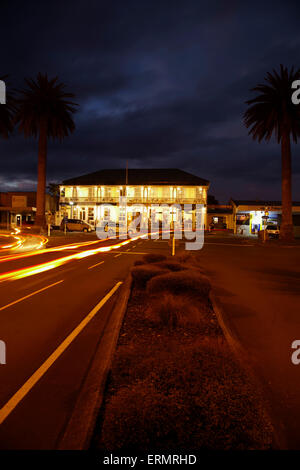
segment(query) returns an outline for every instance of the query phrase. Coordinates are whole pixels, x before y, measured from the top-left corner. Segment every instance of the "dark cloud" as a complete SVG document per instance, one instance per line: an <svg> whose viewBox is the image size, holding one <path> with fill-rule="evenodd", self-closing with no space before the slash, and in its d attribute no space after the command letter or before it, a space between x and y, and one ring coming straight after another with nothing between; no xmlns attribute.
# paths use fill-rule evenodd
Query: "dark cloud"
<svg viewBox="0 0 300 470"><path fill-rule="evenodd" d="M102 168L125 166L127 159L131 167L180 167L211 180L213 193L220 199L262 197L280 199L280 147L273 143L257 143L252 141L242 123L245 101L252 95L249 91L256 83L262 82L266 72L281 63L299 66L300 34L298 22L299 10L298 3L293 1L273 1L257 2L187 0L183 2L172 2L168 0L48 1L9 2L4 0L1 4L1 58L3 73L10 73L12 86L22 86L24 76L33 76L39 71L58 76L75 94L80 107L76 117L76 132L63 143L49 143L48 180L55 181ZM10 141L0 141L0 188L30 188L35 184L37 144L34 140L26 140L16 132ZM294 198L300 200L300 166L297 147L294 146Z"/></svg>

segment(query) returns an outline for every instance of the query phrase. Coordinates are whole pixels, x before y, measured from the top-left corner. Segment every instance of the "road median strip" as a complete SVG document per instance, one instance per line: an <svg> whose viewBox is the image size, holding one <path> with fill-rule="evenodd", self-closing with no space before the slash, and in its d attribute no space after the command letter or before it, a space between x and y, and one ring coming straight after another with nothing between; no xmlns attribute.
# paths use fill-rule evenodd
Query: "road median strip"
<svg viewBox="0 0 300 470"><path fill-rule="evenodd" d="M129 448L142 453L154 450L176 452L180 449L195 451L203 449L271 449L273 444L273 430L259 390L231 351L209 300L210 283L200 265L194 263L191 254L169 258L154 252L145 256L143 260L138 260L132 271L133 283L132 293L124 319L102 409L99 415L91 449L109 452L124 452Z"/></svg>

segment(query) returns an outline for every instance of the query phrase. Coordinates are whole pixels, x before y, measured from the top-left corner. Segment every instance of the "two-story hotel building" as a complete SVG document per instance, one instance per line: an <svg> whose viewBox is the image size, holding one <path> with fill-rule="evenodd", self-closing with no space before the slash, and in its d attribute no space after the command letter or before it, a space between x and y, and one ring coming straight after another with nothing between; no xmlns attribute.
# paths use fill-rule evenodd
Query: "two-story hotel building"
<svg viewBox="0 0 300 470"><path fill-rule="evenodd" d="M143 205L143 210L148 218L155 216L159 221L166 214L176 222L179 211L184 209L184 205L191 204L190 209L182 212L184 218L194 223L195 217L196 204L203 204L204 220L206 224L207 193L209 186L209 181L179 169L120 169L112 170L103 170L66 180L60 185L60 209L61 217L76 218L83 220L95 226L101 221L106 220L118 221L121 217L119 204L121 196L126 196L126 217L129 222L133 214L137 209L137 205ZM169 205L169 211L162 208L162 204Z"/></svg>

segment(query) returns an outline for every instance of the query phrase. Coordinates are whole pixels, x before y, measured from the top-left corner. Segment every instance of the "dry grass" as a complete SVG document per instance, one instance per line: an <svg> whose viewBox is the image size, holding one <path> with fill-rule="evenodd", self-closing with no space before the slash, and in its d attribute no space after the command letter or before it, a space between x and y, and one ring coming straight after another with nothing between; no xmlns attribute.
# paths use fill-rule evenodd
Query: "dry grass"
<svg viewBox="0 0 300 470"><path fill-rule="evenodd" d="M170 260L167 259L167 260L161 262L155 263L158 266L164 269L166 269L173 272L182 271L182 270L187 269L187 267L177 262Z"/></svg>
<svg viewBox="0 0 300 470"><path fill-rule="evenodd" d="M119 340L119 344L112 368L99 439L97 447L109 451L149 452L150 450L170 452L228 449L244 450L257 449L270 449L272 445L272 428L264 407L264 403L251 378L245 373L229 348L208 301L210 286L207 278L201 274L197 260L191 263L186 259L180 262L168 259L158 260L150 254L150 263L133 267L134 288ZM142 289L147 286L148 297L145 304L145 293Z"/></svg>
<svg viewBox="0 0 300 470"><path fill-rule="evenodd" d="M175 451L179 449L190 450L213 449L264 449L270 447L272 440L272 429L264 410L261 399L250 380L240 368L223 338L215 339L202 338L187 346L169 343L166 347L153 348L148 352L144 349L131 347L131 353L126 355L124 348L120 351L124 360L115 363L113 375L123 374L123 379L117 391L107 403L102 431L102 444L108 450L122 450L135 448L136 451L146 451L150 449Z"/></svg>
<svg viewBox="0 0 300 470"><path fill-rule="evenodd" d="M205 318L205 308L188 296L175 296L170 293L162 292L162 294L151 299L145 313L145 317L156 325L166 326L170 328L184 327L190 325L200 325L207 321Z"/></svg>
<svg viewBox="0 0 300 470"><path fill-rule="evenodd" d="M210 288L210 284L207 278L198 271L196 270L186 270L178 272L171 272L159 275L152 279L147 284L147 292L150 294L157 295L162 292L169 292L175 295L187 295L192 296L196 299L208 300Z"/></svg>
<svg viewBox="0 0 300 470"><path fill-rule="evenodd" d="M144 254L143 259L144 263L154 263L166 260L167 257L164 255L156 253L150 253L145 255Z"/></svg>
<svg viewBox="0 0 300 470"><path fill-rule="evenodd" d="M134 266L138 266L146 264L145 263L145 262L141 260L137 260L134 262Z"/></svg>
<svg viewBox="0 0 300 470"><path fill-rule="evenodd" d="M166 270L161 268L158 266L152 264L150 265L144 265L136 266L131 270L131 272L133 280L135 286L140 289L144 289L145 288L148 281L154 277L158 275L163 274L167 272Z"/></svg>

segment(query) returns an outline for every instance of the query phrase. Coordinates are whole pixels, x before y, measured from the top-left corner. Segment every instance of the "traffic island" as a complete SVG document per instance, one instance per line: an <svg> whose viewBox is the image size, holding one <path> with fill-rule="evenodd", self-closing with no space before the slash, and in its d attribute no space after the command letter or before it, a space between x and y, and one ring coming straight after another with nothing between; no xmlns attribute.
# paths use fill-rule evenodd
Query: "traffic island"
<svg viewBox="0 0 300 470"><path fill-rule="evenodd" d="M106 452L138 452L143 453L151 451L169 452L230 449L240 450L259 449L271 449L273 445L273 429L260 391L251 375L234 355L220 326L210 300L210 283L195 257L188 255L178 257L155 259L148 255L132 269L133 282L131 295L121 330L109 377L102 407L98 419L91 447Z"/></svg>

